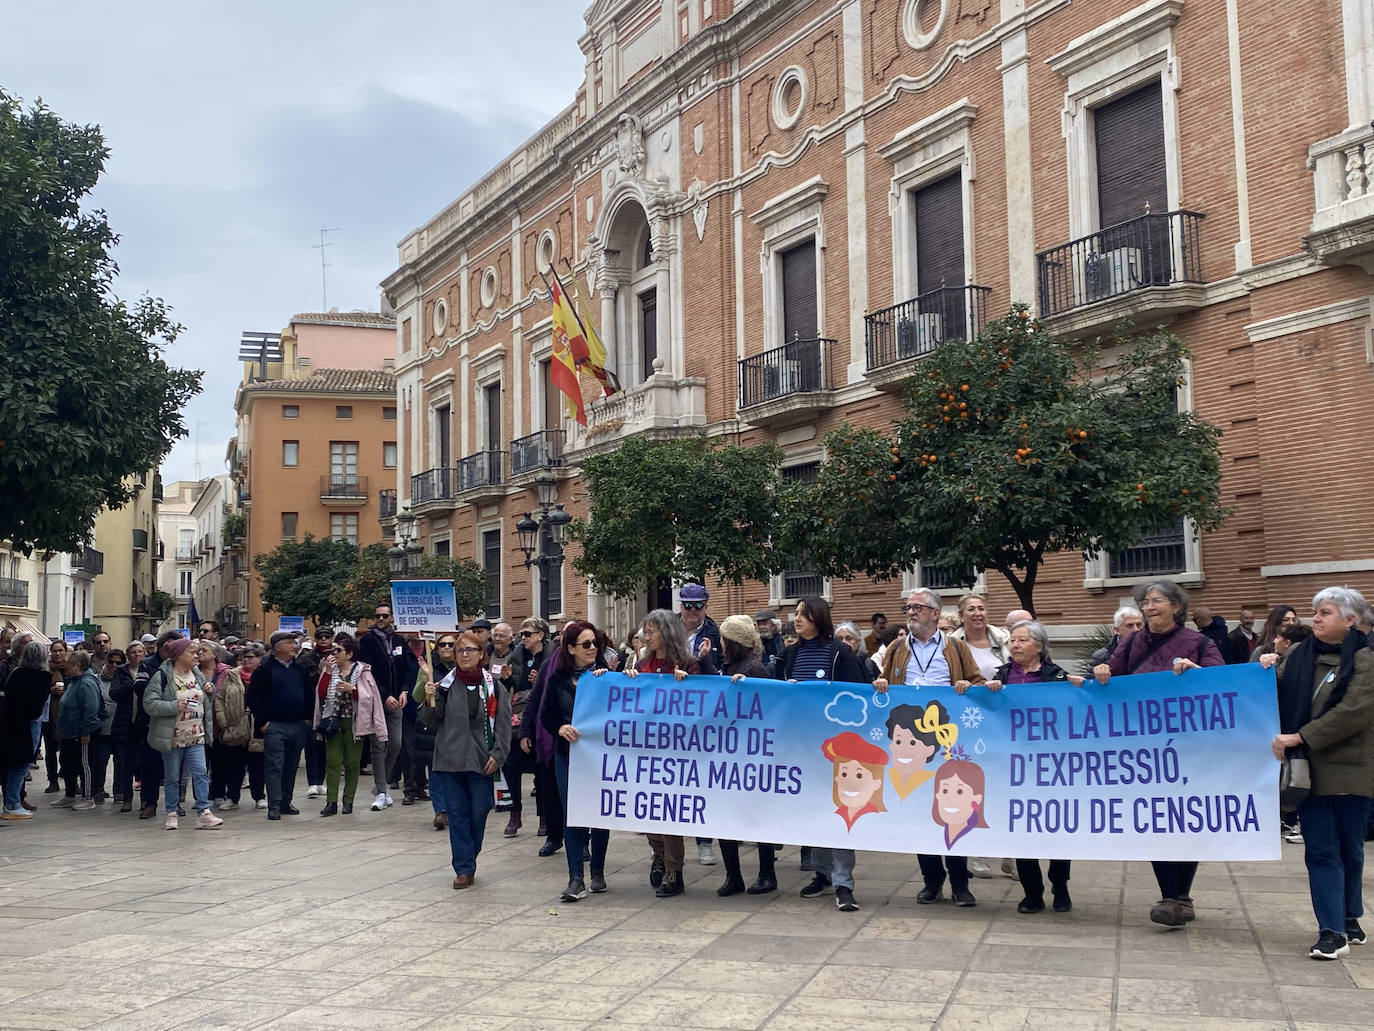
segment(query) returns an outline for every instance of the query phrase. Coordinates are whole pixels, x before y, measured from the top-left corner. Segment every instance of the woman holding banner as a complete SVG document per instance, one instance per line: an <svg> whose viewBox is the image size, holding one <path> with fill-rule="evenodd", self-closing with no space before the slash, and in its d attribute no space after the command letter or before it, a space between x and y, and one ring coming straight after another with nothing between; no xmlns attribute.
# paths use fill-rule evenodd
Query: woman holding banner
<svg viewBox="0 0 1374 1031"><path fill-rule="evenodd" d="M575 620L567 624L559 637L559 644L548 673L537 717L546 730L555 737L554 769L563 812L567 813L570 745L580 737L572 722L578 679L589 670L608 668L601 653L599 634L590 622ZM607 891L604 873L609 834L607 829L564 826L564 841L569 872L569 885L560 897L563 902L574 903L586 898L589 888L593 894ZM590 847L590 886L583 878L583 858Z"/></svg>
<svg viewBox="0 0 1374 1031"><path fill-rule="evenodd" d="M1348 954L1350 944L1364 944L1368 938L1360 926L1365 827L1374 785L1374 658L1356 624L1366 607L1361 594L1343 587L1327 587L1313 598L1312 634L1277 661L1280 732L1272 741L1273 755L1281 762L1291 750L1305 751L1310 773L1310 791L1299 807L1312 902L1320 936L1308 953L1313 960L1333 960ZM1277 664L1273 654L1259 659L1266 669Z"/></svg>
<svg viewBox="0 0 1374 1031"><path fill-rule="evenodd" d="M1184 624L1188 605L1186 592L1171 581L1158 581L1147 585L1137 595L1137 603L1145 617L1145 626L1131 635L1114 651L1107 662L1094 667L1093 675L1103 685L1112 677L1172 670L1177 675L1198 667L1224 665L1224 661L1213 641ZM1180 927L1196 918L1190 890L1197 871L1198 861L1151 861L1162 898L1150 911L1150 921L1169 927Z"/></svg>

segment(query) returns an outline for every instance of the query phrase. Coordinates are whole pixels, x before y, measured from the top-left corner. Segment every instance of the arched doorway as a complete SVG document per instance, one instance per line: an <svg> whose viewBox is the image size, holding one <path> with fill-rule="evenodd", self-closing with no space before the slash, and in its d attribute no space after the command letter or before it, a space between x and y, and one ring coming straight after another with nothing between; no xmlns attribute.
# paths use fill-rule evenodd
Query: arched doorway
<svg viewBox="0 0 1374 1031"><path fill-rule="evenodd" d="M609 352L615 355L618 375L627 388L643 383L655 373L655 359L660 359L659 370L672 374L673 369L670 328L669 257L655 252L653 234L645 207L633 194L622 199L610 219L603 252L599 287L602 303L602 324L613 339L606 341Z"/></svg>

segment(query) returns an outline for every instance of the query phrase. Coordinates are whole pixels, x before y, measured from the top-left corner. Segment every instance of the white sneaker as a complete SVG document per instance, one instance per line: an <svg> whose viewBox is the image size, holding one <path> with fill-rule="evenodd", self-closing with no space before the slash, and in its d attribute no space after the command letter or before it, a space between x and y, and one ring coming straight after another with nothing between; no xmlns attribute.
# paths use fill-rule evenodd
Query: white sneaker
<svg viewBox="0 0 1374 1031"><path fill-rule="evenodd" d="M237 810L239 807L239 803L231 800L226 800L224 804L220 807L224 810Z"/></svg>
<svg viewBox="0 0 1374 1031"><path fill-rule="evenodd" d="M991 869L985 861L981 859L970 858L968 861L968 870L970 875L974 877L985 878L989 878L993 876Z"/></svg>
<svg viewBox="0 0 1374 1031"><path fill-rule="evenodd" d="M389 801L387 795L383 793L378 793L371 806L371 811L378 812L383 811L386 807Z"/></svg>
<svg viewBox="0 0 1374 1031"><path fill-rule="evenodd" d="M707 866L716 865L717 861L713 851L712 844L709 842L705 843L698 843L699 864Z"/></svg>
<svg viewBox="0 0 1374 1031"><path fill-rule="evenodd" d="M264 799L259 799L254 802L254 808L258 810L265 810L269 808L267 801Z"/></svg>
<svg viewBox="0 0 1374 1031"><path fill-rule="evenodd" d="M197 819L195 829L200 830L212 830L220 828L223 824L223 820L215 815L208 809L201 811Z"/></svg>
<svg viewBox="0 0 1374 1031"><path fill-rule="evenodd" d="M213 809L222 808L226 800L221 798L210 799L210 808Z"/></svg>
<svg viewBox="0 0 1374 1031"><path fill-rule="evenodd" d="M167 814L164 824L164 830L178 830L178 816L174 811L172 813Z"/></svg>
<svg viewBox="0 0 1374 1031"><path fill-rule="evenodd" d="M385 807L391 807L394 803L393 797L386 793L385 798Z"/></svg>
<svg viewBox="0 0 1374 1031"><path fill-rule="evenodd" d="M308 785L307 797L312 798L317 797L323 793L322 789L315 785Z"/></svg>
<svg viewBox="0 0 1374 1031"><path fill-rule="evenodd" d="M73 811L87 811L96 809L96 802L92 799L86 798L76 801L71 807Z"/></svg>
<svg viewBox="0 0 1374 1031"><path fill-rule="evenodd" d="M1019 876L1015 860L1010 858L1003 858L1001 862L1001 870L1003 874L1014 879L1019 879Z"/></svg>

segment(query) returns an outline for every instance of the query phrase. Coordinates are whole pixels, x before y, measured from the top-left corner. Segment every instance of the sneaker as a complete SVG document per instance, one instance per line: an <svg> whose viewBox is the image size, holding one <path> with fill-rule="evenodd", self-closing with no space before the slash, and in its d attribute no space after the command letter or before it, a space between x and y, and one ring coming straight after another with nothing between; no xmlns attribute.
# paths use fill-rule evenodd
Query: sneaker
<svg viewBox="0 0 1374 1031"><path fill-rule="evenodd" d="M587 897L588 891L584 881L580 879L570 879L567 887L560 896L560 900L567 903L574 903L582 900Z"/></svg>
<svg viewBox="0 0 1374 1031"><path fill-rule="evenodd" d="M385 800L385 806L390 807L395 804L391 794L387 794L384 796Z"/></svg>
<svg viewBox="0 0 1374 1031"><path fill-rule="evenodd" d="M649 875L649 882L650 886L656 889L661 885L665 874L665 867L664 860L655 854L651 862L651 867Z"/></svg>
<svg viewBox="0 0 1374 1031"><path fill-rule="evenodd" d="M828 894L834 890L830 878L822 874L817 873L810 882L801 889L800 894L801 898L813 898Z"/></svg>
<svg viewBox="0 0 1374 1031"><path fill-rule="evenodd" d="M94 810L97 806L96 800L89 798L84 798L75 802L71 807L73 811L87 811Z"/></svg>
<svg viewBox="0 0 1374 1031"><path fill-rule="evenodd" d="M605 873L593 871L587 883L590 892L596 894L603 893L608 890L604 874Z"/></svg>
<svg viewBox="0 0 1374 1031"><path fill-rule="evenodd" d="M966 888L962 890L952 890L952 896L954 901L957 906L967 908L976 906L976 900L972 893Z"/></svg>
<svg viewBox="0 0 1374 1031"><path fill-rule="evenodd" d="M1349 945L1363 945L1367 943L1367 935L1362 929L1357 919L1348 919L1346 922L1345 933Z"/></svg>
<svg viewBox="0 0 1374 1031"><path fill-rule="evenodd" d="M383 792L376 795L371 807L371 811L378 812L383 811L387 805L387 797Z"/></svg>
<svg viewBox="0 0 1374 1031"><path fill-rule="evenodd" d="M1001 871L1004 875L1014 879L1019 879L1016 863L1015 859L1005 858L1001 862Z"/></svg>
<svg viewBox="0 0 1374 1031"><path fill-rule="evenodd" d="M712 845L709 841L704 843L698 843L698 854L700 864L707 866L716 865L717 862Z"/></svg>
<svg viewBox="0 0 1374 1031"><path fill-rule="evenodd" d="M655 895L660 898L680 895L686 890L680 873L675 871L665 871L662 882L655 890Z"/></svg>
<svg viewBox="0 0 1374 1031"><path fill-rule="evenodd" d="M212 830L221 828L224 821L220 818L216 816L208 809L201 811L196 822L195 829L200 830Z"/></svg>
<svg viewBox="0 0 1374 1031"><path fill-rule="evenodd" d="M981 878L989 878L993 877L993 873L987 862L981 859L971 858L968 861L968 871L971 876Z"/></svg>
<svg viewBox="0 0 1374 1031"><path fill-rule="evenodd" d="M314 785L309 785L307 791L307 797L311 798L318 797L323 794L323 790L321 787Z"/></svg>
<svg viewBox="0 0 1374 1031"><path fill-rule="evenodd" d="M225 801L223 798L210 799L210 809L216 809L223 808Z"/></svg>
<svg viewBox="0 0 1374 1031"><path fill-rule="evenodd" d="M230 811L239 809L239 802L228 800L227 799L220 809Z"/></svg>
<svg viewBox="0 0 1374 1031"><path fill-rule="evenodd" d="M254 803L254 808L257 810L263 810L268 809L269 805L266 799L257 799Z"/></svg>
<svg viewBox="0 0 1374 1031"><path fill-rule="evenodd" d="M1316 960L1334 960L1347 955L1350 951L1347 939L1344 935L1325 930L1320 933L1318 941L1309 950L1309 957Z"/></svg>
<svg viewBox="0 0 1374 1031"><path fill-rule="evenodd" d="M860 908L853 895L852 889L844 886L835 887L836 905L837 910L844 912L851 912L858 911Z"/></svg>
<svg viewBox="0 0 1374 1031"><path fill-rule="evenodd" d="M1152 922L1169 927L1181 927L1186 922L1181 910L1181 905L1177 899L1162 899L1152 907L1149 917Z"/></svg>
<svg viewBox="0 0 1374 1031"><path fill-rule="evenodd" d="M32 818L32 814L24 809L14 810L6 809L3 814L3 820L24 820Z"/></svg>
<svg viewBox="0 0 1374 1031"><path fill-rule="evenodd" d="M76 802L74 797L63 796L49 803L50 807L59 809L64 808L73 808Z"/></svg>
<svg viewBox="0 0 1374 1031"><path fill-rule="evenodd" d="M164 823L164 830L178 830L178 816L176 812L167 813Z"/></svg>
<svg viewBox="0 0 1374 1031"><path fill-rule="evenodd" d="M1283 834L1283 840L1288 843L1293 844L1304 844L1304 837L1300 826L1296 826Z"/></svg>

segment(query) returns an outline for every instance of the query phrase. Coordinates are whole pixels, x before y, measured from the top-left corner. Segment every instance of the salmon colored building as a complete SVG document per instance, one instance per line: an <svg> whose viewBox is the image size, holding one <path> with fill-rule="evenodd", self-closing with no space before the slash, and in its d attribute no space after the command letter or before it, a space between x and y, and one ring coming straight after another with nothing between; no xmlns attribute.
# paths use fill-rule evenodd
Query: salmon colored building
<svg viewBox="0 0 1374 1031"><path fill-rule="evenodd" d="M565 565L557 577L524 566L514 524L537 505L532 479L544 470L558 477L562 505L582 515L578 464L631 435L707 434L743 444L774 440L785 450L784 475L808 478L825 459L824 434L841 422L886 427L899 410L899 387L936 343L976 333L984 321L1023 301L1056 333L1095 336L1126 316L1143 326L1169 324L1195 356L1179 400L1223 429L1224 500L1237 512L1219 531L1197 538L1185 522L1118 555L1057 555L1040 574L1038 613L1070 637L1104 621L1144 579L1167 574L1232 620L1242 605L1299 604L1330 581L1374 590L1366 514L1374 480L1363 457L1374 389L1370 275L1374 259L1374 18L1367 0L1316 0L1296 8L1225 0L597 0L586 13L586 75L567 108L447 208L403 238L384 290L397 315L396 366L400 413L399 503L416 514L425 546L475 558L494 576L502 615L587 614L621 634L656 597L600 599ZM567 421L550 382L551 310L539 271L566 267L597 320L625 393L589 404L587 428ZM954 598L969 578L984 582L998 619L1016 600L999 576L917 566L903 583L828 582L805 569L712 593L712 615L787 607L802 593L825 593L844 618L894 611L903 587L930 585Z"/></svg>
<svg viewBox="0 0 1374 1031"><path fill-rule="evenodd" d="M281 334L252 334L259 360L244 362L244 377L234 398L239 430L229 449L234 508L246 516L245 534L229 544L230 573L243 583L244 613L229 632L262 640L277 628L278 612L264 613L258 574L251 559L304 536L344 539L365 546L383 540L380 516L393 501L398 462L396 385L394 375L394 322L387 316L361 312L298 314Z"/></svg>

